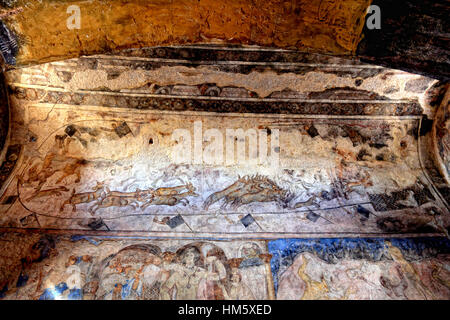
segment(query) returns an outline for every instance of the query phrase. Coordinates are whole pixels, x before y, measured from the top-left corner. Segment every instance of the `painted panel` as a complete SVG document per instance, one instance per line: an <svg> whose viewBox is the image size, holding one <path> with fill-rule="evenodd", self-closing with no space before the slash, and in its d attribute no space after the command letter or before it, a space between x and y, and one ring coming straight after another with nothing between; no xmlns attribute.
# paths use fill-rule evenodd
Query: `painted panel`
<svg viewBox="0 0 450 320"><path fill-rule="evenodd" d="M6 196L18 195L17 201L1 215L2 227L18 227L75 230L100 230L115 232L151 233L178 236L189 234L211 237L239 237L243 234L254 237L272 238L276 235L291 237L302 234L327 236L331 234L352 235L368 234L433 233L445 232L448 216L423 175L418 158L416 134L417 120L408 118L394 119L343 119L261 115L228 115L192 113L158 113L147 111L130 113L114 108L88 107L75 109L60 105L36 104L26 108L28 123L18 135L32 132L35 142L26 144L23 163L16 172L17 180L9 185ZM230 134L229 129L253 132L256 144L246 146L249 137ZM173 136L176 129L188 132L189 143ZM240 143L245 149L244 158L241 162L236 154ZM216 136L213 140L205 141L212 128ZM208 151L213 153L215 163L207 162ZM186 158L178 163L179 149ZM236 150L232 158L228 159L229 150ZM261 162L261 156L263 152L269 156Z"/></svg>
<svg viewBox="0 0 450 320"><path fill-rule="evenodd" d="M269 252L273 255L271 263L275 286L277 299L321 299L352 300L357 299L430 300L434 299L445 300L450 299L450 241L445 238L438 238L368 239L279 239L268 243Z"/></svg>
<svg viewBox="0 0 450 320"><path fill-rule="evenodd" d="M270 270L270 258L267 254L264 242L226 241L159 240L95 239L75 236L71 238L58 239L51 237L43 237L32 246L32 252L38 252L34 259L29 257L29 263L22 263L10 281L2 285L1 299L73 300L230 300L269 299L273 292Z"/></svg>

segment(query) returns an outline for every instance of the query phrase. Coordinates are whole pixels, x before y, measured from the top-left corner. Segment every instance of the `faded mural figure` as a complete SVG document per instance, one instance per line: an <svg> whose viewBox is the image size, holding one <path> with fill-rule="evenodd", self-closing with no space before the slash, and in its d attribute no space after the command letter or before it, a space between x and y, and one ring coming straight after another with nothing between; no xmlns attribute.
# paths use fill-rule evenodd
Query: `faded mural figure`
<svg viewBox="0 0 450 320"><path fill-rule="evenodd" d="M54 286L47 287L39 298L39 300L83 300L83 287L86 281L86 277L85 273L87 270L85 265L91 262L91 256L84 256L78 257L74 256L70 256L66 264L65 277L66 279Z"/></svg>
<svg viewBox="0 0 450 320"><path fill-rule="evenodd" d="M235 276L234 282L238 276L239 278L240 286L251 286L251 283L256 283L265 282L266 280L264 276L265 272L265 268L264 263L260 256L262 252L261 248L256 243L252 242L247 242L242 245L239 250L239 256L242 260L238 266L239 274L236 278ZM267 295L267 286L263 285L265 286L251 287L252 296L256 299L261 299ZM235 273L237 272L233 270Z"/></svg>
<svg viewBox="0 0 450 320"><path fill-rule="evenodd" d="M289 246L282 246L291 252L299 251L298 255L287 255L287 265L278 276L278 284L277 299L330 299L337 300L360 299L365 300L382 299L405 300L448 299L450 292L448 285L450 277L448 254L435 255L436 245L432 240L427 240L432 244L422 243L418 240L419 246L413 239L377 240L371 240L341 239L337 240L323 239L319 240L291 239ZM327 243L327 247L322 246Z"/></svg>
<svg viewBox="0 0 450 320"><path fill-rule="evenodd" d="M104 208L115 207L123 207L130 206L135 210L139 207L139 203L136 200L137 195L134 193L130 193L130 195L112 195L111 193L107 193L104 198L98 198L96 203L88 210L93 216L98 209Z"/></svg>
<svg viewBox="0 0 450 320"><path fill-rule="evenodd" d="M38 196L42 188L49 178L58 173L62 173L55 183L57 184L61 183L64 179L73 175L76 175L75 184L81 181L81 168L88 163L85 159L67 156L68 150L68 146L72 140L65 135L55 135L55 142L42 161L39 161L33 165L28 170L28 178L25 180L23 176L19 177L19 180L22 185L26 187L32 186L33 182L38 182L31 197L27 198L31 200L34 196Z"/></svg>
<svg viewBox="0 0 450 320"><path fill-rule="evenodd" d="M76 210L76 205L85 203L89 203L105 197L108 192L109 194L109 189L103 183L97 182L96 186L93 187L93 191L91 192L75 193L75 187L72 191L70 198L63 202L60 208L61 213L66 205L72 205L72 212Z"/></svg>
<svg viewBox="0 0 450 320"><path fill-rule="evenodd" d="M103 278L100 283L98 291L96 295L96 300L122 300L120 295L122 288L123 277L117 274L113 273Z"/></svg>
<svg viewBox="0 0 450 320"><path fill-rule="evenodd" d="M219 258L222 253L218 250L207 245L202 248L202 251L206 257L206 261L207 269L208 273L213 275L217 274L218 278L214 277L209 277L202 279L199 285L199 291L198 289L197 299L204 300L222 300L224 298L221 285L226 282L227 273L226 268L223 263Z"/></svg>
<svg viewBox="0 0 450 320"><path fill-rule="evenodd" d="M320 300L350 300L352 295L358 295L363 299L368 299L378 296L372 291L379 291L376 285L371 278L373 272L377 274L377 266L374 268L362 261L344 259L337 265L323 261L315 255L307 252L297 256L292 264L280 277L278 296L279 299Z"/></svg>
<svg viewBox="0 0 450 320"><path fill-rule="evenodd" d="M69 276L66 281L68 288L69 292L67 297L72 300L74 299L81 300L82 298L82 289L84 285L84 276L81 271L79 267L75 265L71 265L71 266L67 268L66 272Z"/></svg>
<svg viewBox="0 0 450 320"><path fill-rule="evenodd" d="M322 278L320 282L313 279L306 273L306 268L310 262L306 256L307 255L302 255L303 263L298 270L298 275L304 282L306 286L303 296L300 298L303 300L316 300L323 299L327 296L326 294L329 290L324 278Z"/></svg>
<svg viewBox="0 0 450 320"><path fill-rule="evenodd" d="M402 253L399 248L389 245L389 253L396 263L395 267L395 271L399 276L402 282L405 283L406 278L416 290L417 293L420 293L421 297L412 297L410 298L429 299L435 299L434 294L425 286L420 278L420 276L412 264L411 264L404 258ZM405 286L404 292L405 297L409 298L405 292L408 286L402 285Z"/></svg>
<svg viewBox="0 0 450 320"><path fill-rule="evenodd" d="M206 279L212 281L220 279L217 273L211 273L199 266L201 257L197 248L188 248L181 257L181 263L162 286L161 289L161 299L168 300L172 298L175 300L193 300L197 299L198 289L201 280Z"/></svg>
<svg viewBox="0 0 450 320"><path fill-rule="evenodd" d="M291 266L282 273L279 278L278 293L277 298L281 300L300 300L304 294L304 292L306 285L304 281L298 276L298 271L303 263L303 259L296 257L293 262Z"/></svg>
<svg viewBox="0 0 450 320"><path fill-rule="evenodd" d="M159 298L161 284L167 280L168 274L162 269L163 260L159 257L153 255L146 259L143 267L141 275L142 283L142 293L141 300L158 300Z"/></svg>
<svg viewBox="0 0 450 320"><path fill-rule="evenodd" d="M230 281L231 285L228 291L223 284L219 284L223 292L225 300L256 300L250 288L246 285L242 283L242 276L237 269L233 269L230 276Z"/></svg>
<svg viewBox="0 0 450 320"><path fill-rule="evenodd" d="M395 266L395 274L397 274L397 277L394 277L393 274L380 276L380 283L386 290L387 295L394 300L407 299L409 298L405 295L405 291L408 287L408 282L402 271L400 266Z"/></svg>
<svg viewBox="0 0 450 320"><path fill-rule="evenodd" d="M195 187L190 183L180 186L159 188L155 190L151 190L148 194L144 201L144 203L141 207L141 209L144 209L151 205L163 205L174 206L181 203L185 206L189 203L187 197L191 196L195 197L199 195L195 191Z"/></svg>
<svg viewBox="0 0 450 320"><path fill-rule="evenodd" d="M445 288L450 289L450 264L447 264L436 261L437 262L433 261L431 263L431 275L432 279L433 279L442 286L447 287Z"/></svg>

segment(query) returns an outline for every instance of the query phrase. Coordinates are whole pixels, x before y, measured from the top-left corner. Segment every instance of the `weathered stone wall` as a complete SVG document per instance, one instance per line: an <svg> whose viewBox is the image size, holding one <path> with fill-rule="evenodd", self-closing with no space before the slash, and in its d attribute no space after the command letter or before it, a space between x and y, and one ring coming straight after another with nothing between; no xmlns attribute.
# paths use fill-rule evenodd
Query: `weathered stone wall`
<svg viewBox="0 0 450 320"><path fill-rule="evenodd" d="M254 44L287 48L293 48L337 54L350 54L354 52L359 41L366 11L371 0L331 1L310 0L282 1L278 0L250 1L235 0L219 1L214 0L146 1L37 1L21 0L15 2L11 10L16 10L13 14L4 16L5 23L18 37L19 48L17 59L19 65L49 61L125 48L172 44L201 43L219 42L224 43ZM66 11L70 5L77 5L81 10L81 28L72 30L67 28L67 21L71 14Z"/></svg>

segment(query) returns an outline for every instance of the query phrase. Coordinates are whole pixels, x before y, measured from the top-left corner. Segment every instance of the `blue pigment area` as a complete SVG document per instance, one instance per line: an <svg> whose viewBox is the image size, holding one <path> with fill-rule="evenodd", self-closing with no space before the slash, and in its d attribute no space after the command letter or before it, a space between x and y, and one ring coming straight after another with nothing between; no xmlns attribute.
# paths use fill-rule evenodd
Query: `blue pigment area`
<svg viewBox="0 0 450 320"><path fill-rule="evenodd" d="M296 257L301 253L308 252L315 255L328 263L333 264L344 258L357 259L363 259L371 261L379 261L385 259L391 259L388 250L388 240L394 246L400 249L403 255L406 259L411 261L434 256L438 254L446 254L450 253L450 240L446 238L398 238L390 239L354 238L344 238L342 239L280 239L268 242L268 249L270 254L272 254L271 269L273 275L275 290L277 293L279 272L283 266L283 270L291 265Z"/></svg>

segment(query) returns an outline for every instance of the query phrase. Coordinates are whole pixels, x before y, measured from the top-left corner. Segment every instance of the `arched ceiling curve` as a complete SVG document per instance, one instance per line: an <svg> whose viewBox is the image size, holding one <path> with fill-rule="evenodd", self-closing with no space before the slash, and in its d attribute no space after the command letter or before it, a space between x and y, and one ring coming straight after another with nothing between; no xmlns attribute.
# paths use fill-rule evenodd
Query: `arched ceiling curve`
<svg viewBox="0 0 450 320"><path fill-rule="evenodd" d="M294 49L338 55L353 55L361 38L367 9L371 0L336 1L332 0L290 1L274 0L255 1L233 0L162 0L142 1L138 0L126 1L20 1L3 1L4 5L10 3L3 11L3 19L8 29L17 35L18 49L16 60L17 65L24 65L64 59L85 54L101 53L119 49L151 46L204 43L251 44L263 46ZM71 23L72 12L67 10L71 6L79 8L79 28L72 29L67 26Z"/></svg>

